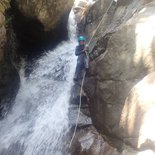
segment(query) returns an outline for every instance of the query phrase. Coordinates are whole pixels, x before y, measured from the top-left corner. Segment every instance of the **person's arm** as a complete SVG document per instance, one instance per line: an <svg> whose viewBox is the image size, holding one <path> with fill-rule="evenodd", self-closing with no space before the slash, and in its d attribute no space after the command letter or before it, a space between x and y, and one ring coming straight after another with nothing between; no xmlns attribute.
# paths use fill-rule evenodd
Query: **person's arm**
<svg viewBox="0 0 155 155"><path fill-rule="evenodd" d="M75 52L75 55L78 56L82 54L83 54L84 51L82 51L84 50L80 51L77 45Z"/></svg>

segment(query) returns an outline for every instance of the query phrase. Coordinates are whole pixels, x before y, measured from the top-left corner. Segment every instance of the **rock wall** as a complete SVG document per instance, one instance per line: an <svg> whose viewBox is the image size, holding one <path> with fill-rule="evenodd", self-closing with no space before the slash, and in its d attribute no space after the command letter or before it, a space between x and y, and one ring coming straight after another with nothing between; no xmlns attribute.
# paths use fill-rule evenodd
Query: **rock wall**
<svg viewBox="0 0 155 155"><path fill-rule="evenodd" d="M102 16L102 22L90 45L96 44L96 49L93 48L93 52L99 53L94 61L90 62L90 72L85 83L85 89L89 102L90 110L93 122L98 131L107 136L114 146L120 149L125 143L135 148L141 148L142 144L138 144L140 128L139 124L141 121L138 111L131 112L136 107L133 104L134 100L131 101L126 99L129 93L134 86L148 74L155 70L155 56L154 52L155 36L155 26L154 22L155 18L155 4L153 0L145 1L147 0L134 0L130 1L118 0L118 3L113 5L106 14L107 7L103 10L101 5L95 4L92 8L89 13L92 17L91 23L85 23L85 32L90 39L90 32L93 32ZM128 124L121 125L122 120L125 120L130 115ZM100 18L95 18L97 13L94 10L99 10ZM107 4L105 0L101 0L97 3L103 4ZM132 123L132 132L130 129L130 122L135 121L136 124ZM126 109L128 103L128 110ZM144 143L147 138L145 137ZM148 145L146 148L151 146Z"/></svg>
<svg viewBox="0 0 155 155"><path fill-rule="evenodd" d="M15 54L15 37L11 27L10 26L10 17L6 15L7 8L8 10L10 6L9 5L10 1L8 0L2 0L0 3L0 118L4 117L6 114L9 107L10 109L10 103L14 101L12 100L15 98L19 85L19 77L17 71L12 62L14 58Z"/></svg>

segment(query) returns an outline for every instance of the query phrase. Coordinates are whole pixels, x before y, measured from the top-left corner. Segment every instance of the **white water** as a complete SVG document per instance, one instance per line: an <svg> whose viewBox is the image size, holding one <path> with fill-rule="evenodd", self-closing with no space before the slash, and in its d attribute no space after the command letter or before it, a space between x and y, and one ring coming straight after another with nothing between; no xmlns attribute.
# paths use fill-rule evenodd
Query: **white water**
<svg viewBox="0 0 155 155"><path fill-rule="evenodd" d="M74 55L74 51L76 44L75 36L76 28L73 18L73 13L71 13L69 22L70 40L62 43L53 51L49 51L49 53L38 60L37 65L28 80L24 76L24 72L25 71L21 70L21 84L20 89L15 101L15 104L12 110L4 120L0 122L0 155L62 155L66 154L63 151L66 145L65 136L69 129L68 124L68 110L69 104L70 92L72 85L72 81L76 64L76 59Z"/></svg>

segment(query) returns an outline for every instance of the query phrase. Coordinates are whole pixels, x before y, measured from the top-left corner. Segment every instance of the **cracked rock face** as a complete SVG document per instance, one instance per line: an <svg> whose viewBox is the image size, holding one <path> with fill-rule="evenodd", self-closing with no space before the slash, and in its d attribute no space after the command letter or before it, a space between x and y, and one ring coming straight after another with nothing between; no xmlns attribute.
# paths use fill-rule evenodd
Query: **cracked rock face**
<svg viewBox="0 0 155 155"><path fill-rule="evenodd" d="M55 27L63 15L67 12L69 12L73 4L73 0L16 0L17 6L19 9L23 14L24 15L28 17L34 18L41 22L43 24L45 31L48 31Z"/></svg>
<svg viewBox="0 0 155 155"><path fill-rule="evenodd" d="M125 143L131 145L136 148L140 147L137 142L131 141L133 137L139 138L139 133L140 128L135 126L135 130L133 134L128 134L129 126L121 127L120 123L124 116L128 116L128 112L124 115L124 107L127 103L125 102L128 95L131 89L141 80L148 74L155 70L155 53L154 55L155 47L155 25L153 21L155 20L155 5L154 1L134 0L129 3L125 3L125 1L117 1L119 2L115 11L113 12L109 12L100 26L99 31L95 37L97 40L98 52L102 51L100 56L96 58L94 62L91 63L90 68L91 76L86 79L85 88L88 97L90 101L90 109L93 122L96 127L102 134L106 134L111 140L114 145L119 148ZM106 34L110 34L110 37L108 41L105 49L103 51L103 44L104 38ZM134 114L130 110L134 109L134 104L131 104L129 110L130 114L134 116L128 119L133 120L136 115L136 110ZM87 32L90 32L93 28L93 22L92 25L87 25L86 28ZM142 120L138 119L134 122L137 123ZM145 144L146 148L151 147L146 145Z"/></svg>

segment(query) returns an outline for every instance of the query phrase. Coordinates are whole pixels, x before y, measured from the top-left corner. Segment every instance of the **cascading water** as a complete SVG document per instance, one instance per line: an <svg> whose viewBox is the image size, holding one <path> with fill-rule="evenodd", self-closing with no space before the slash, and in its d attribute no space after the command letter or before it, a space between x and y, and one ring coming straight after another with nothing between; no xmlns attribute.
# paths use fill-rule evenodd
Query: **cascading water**
<svg viewBox="0 0 155 155"><path fill-rule="evenodd" d="M39 60L37 62L33 72L32 72L27 80L23 75L24 71L22 69L21 74L21 84L19 92L16 98L15 103L12 110L5 119L0 122L0 155L64 155L64 151L65 143L63 139L69 129L68 120L68 110L69 104L70 92L72 85L72 81L76 64L76 59L74 55L74 50L76 45L76 41L75 37L76 27L73 18L73 13L71 13L69 23L70 40L63 42L53 51L49 52Z"/></svg>

